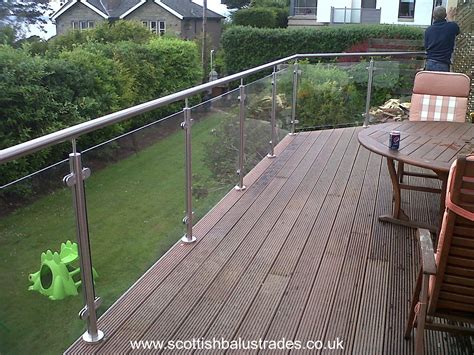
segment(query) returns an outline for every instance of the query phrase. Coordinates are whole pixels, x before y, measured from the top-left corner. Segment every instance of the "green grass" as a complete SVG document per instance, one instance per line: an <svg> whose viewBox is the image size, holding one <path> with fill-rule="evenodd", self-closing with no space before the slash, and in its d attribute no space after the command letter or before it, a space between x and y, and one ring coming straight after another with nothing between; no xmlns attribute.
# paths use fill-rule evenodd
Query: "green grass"
<svg viewBox="0 0 474 355"><path fill-rule="evenodd" d="M95 292L104 300L99 314L107 308L162 255L184 234L184 227L181 221L184 215L184 146L183 132L177 132L136 154L92 174L86 183L87 200L93 264L99 274ZM38 293L28 291L28 274L37 271L40 265L40 253L48 249L59 251L60 243L69 240L76 241L75 226L70 189L63 188L39 199L33 203L0 220L0 354L56 354L65 350L84 330L85 322L78 320L77 312L83 307L82 294L59 301L51 301ZM194 201L197 219L205 214L231 187L217 184L203 163L203 147L209 139L211 130L217 125L222 115L216 115L193 126L193 175L206 182L210 192L206 197Z"/></svg>

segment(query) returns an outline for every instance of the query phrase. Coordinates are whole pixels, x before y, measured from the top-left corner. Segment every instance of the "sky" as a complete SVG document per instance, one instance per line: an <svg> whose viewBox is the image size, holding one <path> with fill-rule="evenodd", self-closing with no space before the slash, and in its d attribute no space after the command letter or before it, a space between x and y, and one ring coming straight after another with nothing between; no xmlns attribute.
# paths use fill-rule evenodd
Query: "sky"
<svg viewBox="0 0 474 355"><path fill-rule="evenodd" d="M48 23L45 27L46 32L42 32L39 28L34 27L30 28L29 35L37 35L44 39L48 39L56 34L55 25L49 20ZM222 15L226 16L228 13L226 6L220 3L220 0L207 0L208 5L207 5L209 9ZM51 2L51 6L54 12L59 8L59 0L54 0ZM192 0L202 6L203 1L201 0Z"/></svg>

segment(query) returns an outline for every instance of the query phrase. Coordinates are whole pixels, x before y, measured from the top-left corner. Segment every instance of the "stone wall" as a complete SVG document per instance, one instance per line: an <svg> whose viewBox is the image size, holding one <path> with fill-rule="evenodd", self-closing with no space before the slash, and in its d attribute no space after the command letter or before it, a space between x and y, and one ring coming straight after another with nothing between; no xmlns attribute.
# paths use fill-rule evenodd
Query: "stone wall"
<svg viewBox="0 0 474 355"><path fill-rule="evenodd" d="M177 35L177 36L181 36L181 20L177 17L153 2L147 2L125 17L126 20L147 21L165 21L166 31L168 33L173 33Z"/></svg>
<svg viewBox="0 0 474 355"><path fill-rule="evenodd" d="M187 19L182 22L182 38L191 40L196 38L202 36L202 19ZM207 29L208 37L211 41L211 49L217 49L219 45L222 29L222 25L220 20L216 19L207 18Z"/></svg>
<svg viewBox="0 0 474 355"><path fill-rule="evenodd" d="M93 21L96 26L100 22L105 21L105 19L101 16L88 7L83 4L78 2L56 19L56 27L57 35L60 35L72 29L72 21Z"/></svg>
<svg viewBox="0 0 474 355"><path fill-rule="evenodd" d="M454 60L453 71L460 72L467 74L473 79L474 79L474 0L458 0L457 11L455 20L459 25L461 29L461 33L457 38L456 43L456 47L454 55ZM471 92L468 107L468 112L474 112L474 80L471 81Z"/></svg>

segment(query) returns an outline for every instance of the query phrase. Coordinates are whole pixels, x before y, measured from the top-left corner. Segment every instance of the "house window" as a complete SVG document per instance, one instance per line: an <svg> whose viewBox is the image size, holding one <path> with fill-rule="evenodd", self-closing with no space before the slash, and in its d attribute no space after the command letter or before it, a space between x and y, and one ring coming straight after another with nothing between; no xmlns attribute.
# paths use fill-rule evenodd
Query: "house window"
<svg viewBox="0 0 474 355"><path fill-rule="evenodd" d="M142 21L143 26L149 28L152 33L162 35L165 33L166 29L165 21Z"/></svg>
<svg viewBox="0 0 474 355"><path fill-rule="evenodd" d="M399 0L399 18L413 19L414 18L415 6L415 0Z"/></svg>
<svg viewBox="0 0 474 355"><path fill-rule="evenodd" d="M72 29L77 30L84 30L89 29L94 27L94 22L92 21L72 21Z"/></svg>

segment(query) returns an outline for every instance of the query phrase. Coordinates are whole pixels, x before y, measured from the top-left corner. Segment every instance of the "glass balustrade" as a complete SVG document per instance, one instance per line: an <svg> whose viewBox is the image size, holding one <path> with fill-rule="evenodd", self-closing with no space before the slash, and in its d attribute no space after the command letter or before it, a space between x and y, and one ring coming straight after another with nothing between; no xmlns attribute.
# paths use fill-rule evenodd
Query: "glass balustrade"
<svg viewBox="0 0 474 355"><path fill-rule="evenodd" d="M85 323L77 316L84 304L79 285L80 277L78 270L77 250L67 241L76 242L76 233L74 215L70 189L62 184L62 178L69 173L69 162L66 161L15 184L1 189L0 234L0 354L59 354L85 331Z"/></svg>
<svg viewBox="0 0 474 355"><path fill-rule="evenodd" d="M85 181L91 252L95 278L95 292L104 301L97 312L101 315L174 244L187 232L185 221L186 212L185 137L187 128L182 126L185 116L182 110L184 102L172 106L179 112L167 116L159 109L123 122L120 129L114 126L83 135L76 142L84 166L93 172ZM312 130L364 124L370 62L355 57L344 60L313 64L308 61L280 65L274 73L223 94L210 100L194 105L198 101L190 99L192 172L191 176L193 225L207 213L235 186L241 184L237 171L246 176L290 131ZM60 353L85 331L86 323L78 318L78 313L84 306L75 247L66 241L76 242L76 226L71 189L61 181L70 171L67 157L72 149L69 141L48 149L57 149L57 158L65 160L15 183L4 185L0 190L0 283L0 353ZM409 102L414 76L423 65L421 60L375 60L370 101L370 124L400 119L394 112L380 108L393 99L394 106ZM4 175L26 162L23 158L3 166ZM89 145L102 136L106 142L94 147ZM245 149L241 159L241 136ZM242 113L240 97L242 91L244 100ZM48 250L59 253L42 256ZM295 101L295 123L292 116ZM299 79L295 84L295 71Z"/></svg>
<svg viewBox="0 0 474 355"><path fill-rule="evenodd" d="M370 63L364 60L360 61L358 57L341 58L346 62L307 64L300 63L299 67L301 71L298 87L297 104L297 118L299 122L298 129L307 130L340 127L352 125L360 125L364 122L367 100L369 71ZM389 119L400 119L406 116L402 115L404 109L400 109L400 114L374 116L374 112L391 99L398 100L392 104L409 102L415 73L423 67L423 61L417 60L378 60L373 63L374 68L369 105L369 123L383 122Z"/></svg>
<svg viewBox="0 0 474 355"><path fill-rule="evenodd" d="M184 135L181 126L184 118L181 111L93 149L83 152L83 165L92 169L92 175L86 182L91 251L93 264L100 276L96 284L96 294L103 299L103 305L99 308L98 315L102 313L114 302L152 265L174 244L183 236L185 229L182 221L185 215ZM154 117L154 110L148 116ZM82 139L88 139L87 134Z"/></svg>
<svg viewBox="0 0 474 355"><path fill-rule="evenodd" d="M245 85L245 118L244 129L245 143L244 176L252 169L264 158L271 153L272 128L271 124L272 104L272 75L268 75L263 78Z"/></svg>
<svg viewBox="0 0 474 355"><path fill-rule="evenodd" d="M369 124L385 123L391 121L400 121L408 118L409 114L410 103L413 86L414 78L417 72L423 69L424 61L420 60L406 59L401 58L396 60L392 59L388 60L374 60L373 66L374 66L369 117Z"/></svg>
<svg viewBox="0 0 474 355"><path fill-rule="evenodd" d="M239 179L235 165L239 157L239 90L235 89L222 95L193 107L191 111L191 116L193 120L192 131L192 184L193 206L194 213L193 220L195 224L208 212L237 184Z"/></svg>

